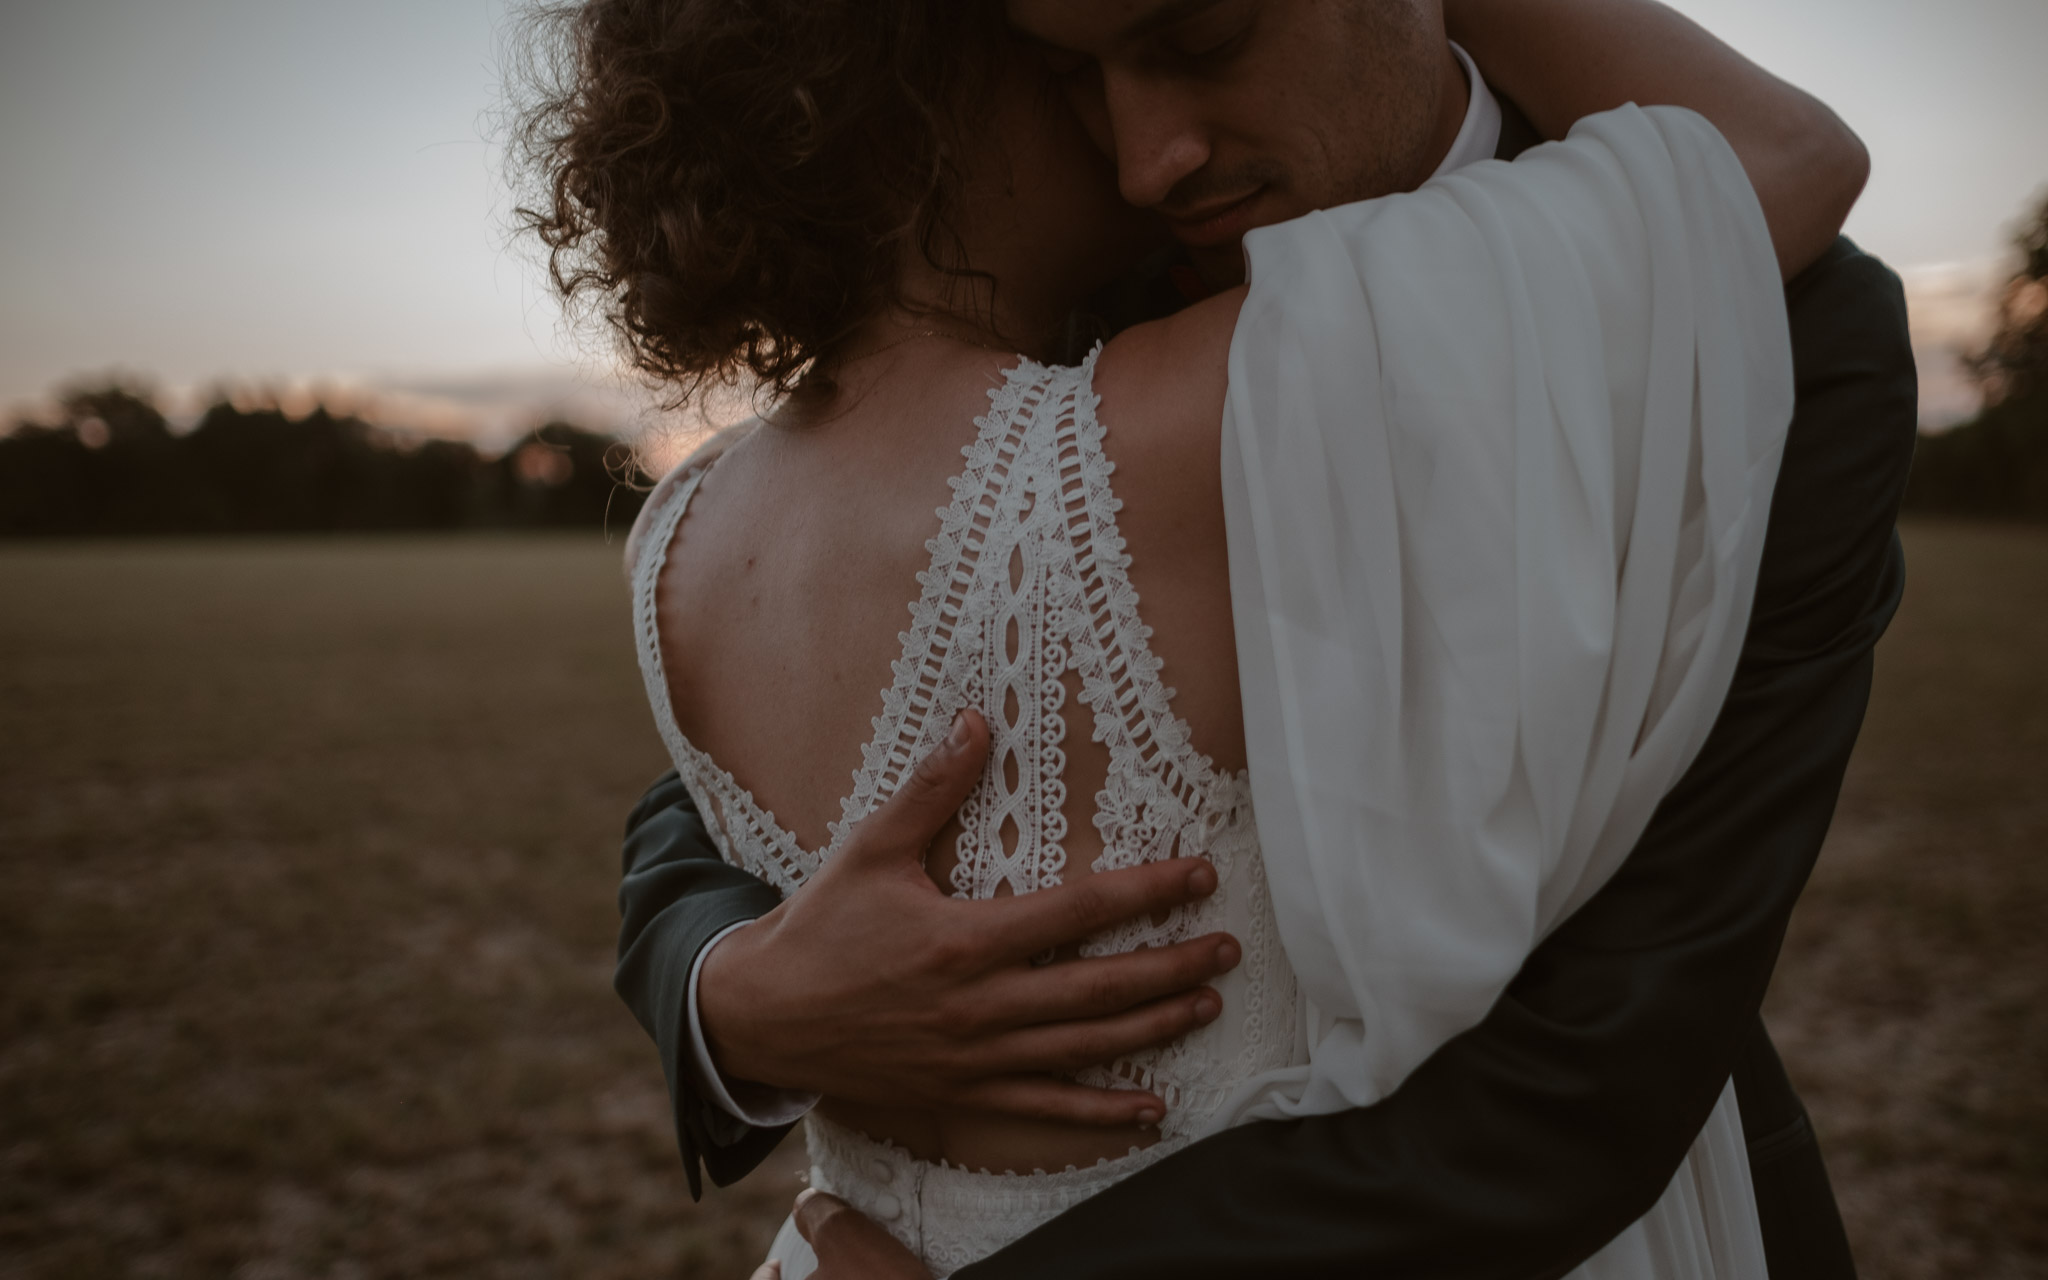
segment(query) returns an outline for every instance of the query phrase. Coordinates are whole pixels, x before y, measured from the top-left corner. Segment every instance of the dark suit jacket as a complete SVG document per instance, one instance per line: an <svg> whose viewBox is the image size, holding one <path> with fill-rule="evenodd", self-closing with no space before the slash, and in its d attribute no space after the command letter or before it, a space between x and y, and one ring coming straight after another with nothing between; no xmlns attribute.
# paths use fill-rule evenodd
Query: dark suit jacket
<svg viewBox="0 0 2048 1280"><path fill-rule="evenodd" d="M1435 1053L1390 1097L1371 1107L1307 1120L1249 1124L1209 1138L1109 1189L960 1275L963 1280L1054 1275L1079 1278L1413 1275L1530 1280L1564 1274L1650 1208L1662 1192L1731 1075L1736 1080L1772 1275L1807 1280L1854 1276L1849 1253L1811 1128L1758 1015L1790 913L1818 854L1867 702L1873 647L1898 605L1904 570L1893 526L1912 451L1918 399L1900 285L1891 271L1844 240L1788 287L1798 401L1770 517L1756 604L1739 669L1709 740L1615 878L1539 946L1488 1018ZM688 1086L684 983L697 951L722 927L772 908L776 891L719 859L673 773L648 792L627 826L618 990L660 1045L693 1194L700 1189L699 1161L722 1186L753 1168L783 1134L753 1130L728 1145L712 1140L721 1118ZM1511 114L1509 153L1531 135Z"/></svg>

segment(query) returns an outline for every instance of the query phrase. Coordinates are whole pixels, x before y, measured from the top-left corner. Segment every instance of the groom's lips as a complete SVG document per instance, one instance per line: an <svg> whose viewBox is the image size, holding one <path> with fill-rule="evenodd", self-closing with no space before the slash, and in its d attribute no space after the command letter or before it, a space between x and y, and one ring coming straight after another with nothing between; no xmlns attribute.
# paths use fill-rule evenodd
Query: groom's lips
<svg viewBox="0 0 2048 1280"><path fill-rule="evenodd" d="M1259 223L1254 210L1267 189L1263 186L1230 202L1211 205L1184 213L1161 211L1176 238L1191 248L1210 248L1235 242Z"/></svg>

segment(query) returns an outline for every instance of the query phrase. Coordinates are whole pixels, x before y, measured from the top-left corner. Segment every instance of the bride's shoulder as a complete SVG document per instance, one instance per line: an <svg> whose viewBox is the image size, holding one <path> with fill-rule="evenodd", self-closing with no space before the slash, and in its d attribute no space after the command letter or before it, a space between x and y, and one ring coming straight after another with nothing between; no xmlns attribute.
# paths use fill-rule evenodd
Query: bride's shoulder
<svg viewBox="0 0 2048 1280"><path fill-rule="evenodd" d="M625 543L623 554L624 569L629 582L634 578L652 526L683 484L715 463L738 442L754 432L760 424L758 419L750 419L715 432L663 476L649 493L634 521Z"/></svg>
<svg viewBox="0 0 2048 1280"><path fill-rule="evenodd" d="M1111 452L1130 462L1186 453L1193 445L1213 464L1220 435L1230 344L1246 291L1241 286L1218 294L1170 316L1127 329L1106 344L1096 361L1093 384Z"/></svg>

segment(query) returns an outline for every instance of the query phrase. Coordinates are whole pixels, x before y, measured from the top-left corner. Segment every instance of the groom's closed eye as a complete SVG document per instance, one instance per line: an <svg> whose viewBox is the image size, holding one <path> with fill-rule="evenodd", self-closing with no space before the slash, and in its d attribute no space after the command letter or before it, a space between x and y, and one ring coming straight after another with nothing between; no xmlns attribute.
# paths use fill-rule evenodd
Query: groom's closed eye
<svg viewBox="0 0 2048 1280"><path fill-rule="evenodd" d="M1256 0L1217 0L1192 11L1153 33L1151 41L1163 61L1180 64L1181 69L1198 72L1219 68L1245 47L1256 25L1260 7Z"/></svg>
<svg viewBox="0 0 2048 1280"><path fill-rule="evenodd" d="M1072 83L1095 71L1101 61L1147 68L1154 72L1201 75L1220 70L1250 43L1266 0L1165 0L1146 9L1113 32L1078 30L1066 23L1020 20L1019 32L1037 48L1051 76Z"/></svg>
<svg viewBox="0 0 2048 1280"><path fill-rule="evenodd" d="M1088 55L1059 47L1043 41L1032 41L1049 75L1054 79L1064 83L1076 81L1097 67L1096 59Z"/></svg>

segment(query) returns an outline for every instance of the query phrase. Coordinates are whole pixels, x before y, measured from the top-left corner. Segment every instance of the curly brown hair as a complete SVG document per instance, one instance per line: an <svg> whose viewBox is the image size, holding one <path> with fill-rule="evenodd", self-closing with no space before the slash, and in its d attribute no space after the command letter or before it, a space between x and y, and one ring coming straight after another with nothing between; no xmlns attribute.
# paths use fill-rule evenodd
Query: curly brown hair
<svg viewBox="0 0 2048 1280"><path fill-rule="evenodd" d="M947 219L957 186L959 143L973 126L971 89L990 67L1002 30L1001 10L992 0L588 0L530 12L526 100L518 106L511 158L529 193L514 216L546 246L551 280L567 302L602 317L637 368L667 386L678 404L709 384L749 380L785 395L815 374L827 381L834 354L854 329L893 302L902 252L912 247L944 271L964 269Z"/></svg>

